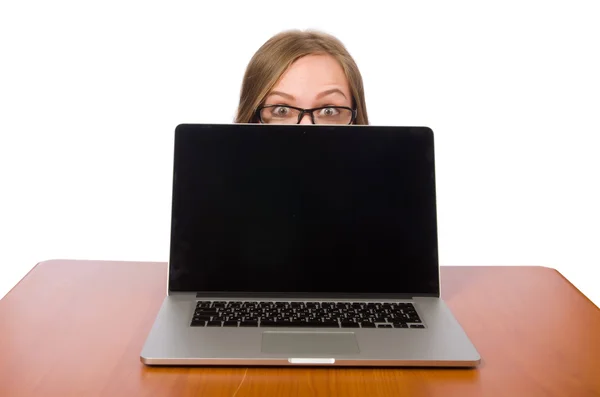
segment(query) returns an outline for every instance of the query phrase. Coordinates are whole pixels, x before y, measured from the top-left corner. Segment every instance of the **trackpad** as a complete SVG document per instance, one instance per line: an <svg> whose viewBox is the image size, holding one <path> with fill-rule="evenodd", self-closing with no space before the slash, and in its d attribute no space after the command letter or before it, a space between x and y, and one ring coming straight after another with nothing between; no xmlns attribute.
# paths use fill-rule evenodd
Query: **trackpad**
<svg viewBox="0 0 600 397"><path fill-rule="evenodd" d="M328 357L337 354L358 354L359 350L355 335L353 332L321 332L265 331L262 337L262 347L261 351L264 353L287 354L295 357L307 355L313 357L323 356Z"/></svg>

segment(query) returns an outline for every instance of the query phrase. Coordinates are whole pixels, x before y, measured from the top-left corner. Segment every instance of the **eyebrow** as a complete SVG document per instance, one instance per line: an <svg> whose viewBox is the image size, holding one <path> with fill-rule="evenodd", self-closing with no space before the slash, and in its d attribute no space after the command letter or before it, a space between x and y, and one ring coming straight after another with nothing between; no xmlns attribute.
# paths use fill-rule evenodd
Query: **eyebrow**
<svg viewBox="0 0 600 397"><path fill-rule="evenodd" d="M316 99L320 99L328 95L335 93L341 94L344 98L347 98L345 94L339 89L338 88L335 88L331 89L324 91L317 95Z"/></svg>
<svg viewBox="0 0 600 397"><path fill-rule="evenodd" d="M273 95L276 95L293 100L295 99L295 97L289 94L279 91L273 91L269 93L268 96L269 97Z"/></svg>
<svg viewBox="0 0 600 397"><path fill-rule="evenodd" d="M328 95L335 93L341 94L344 98L347 98L345 94L339 89L338 88L334 88L322 92L317 95L315 99L320 99ZM280 91L273 91L268 94L268 98L269 97L273 95L277 95L291 100L293 100L296 98L294 96Z"/></svg>

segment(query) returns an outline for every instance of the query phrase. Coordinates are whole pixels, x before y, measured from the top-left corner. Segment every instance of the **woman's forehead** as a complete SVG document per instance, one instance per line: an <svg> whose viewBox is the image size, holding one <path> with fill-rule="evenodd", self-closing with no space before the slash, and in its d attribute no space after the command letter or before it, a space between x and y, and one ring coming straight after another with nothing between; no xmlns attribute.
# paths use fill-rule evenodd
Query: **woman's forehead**
<svg viewBox="0 0 600 397"><path fill-rule="evenodd" d="M313 98L324 93L328 95L338 95L342 97L350 98L350 93L349 84L343 69L337 60L331 55L309 55L301 58L294 62L284 73L272 89L271 93L283 93L294 97Z"/></svg>

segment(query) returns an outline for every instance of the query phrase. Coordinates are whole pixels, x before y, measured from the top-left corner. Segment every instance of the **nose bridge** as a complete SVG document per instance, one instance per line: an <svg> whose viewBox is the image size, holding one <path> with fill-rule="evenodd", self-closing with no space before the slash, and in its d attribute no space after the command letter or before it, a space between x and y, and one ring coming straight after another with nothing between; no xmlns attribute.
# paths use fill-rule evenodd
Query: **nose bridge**
<svg viewBox="0 0 600 397"><path fill-rule="evenodd" d="M300 118L298 124L313 124L311 112L307 111L303 111L300 116Z"/></svg>

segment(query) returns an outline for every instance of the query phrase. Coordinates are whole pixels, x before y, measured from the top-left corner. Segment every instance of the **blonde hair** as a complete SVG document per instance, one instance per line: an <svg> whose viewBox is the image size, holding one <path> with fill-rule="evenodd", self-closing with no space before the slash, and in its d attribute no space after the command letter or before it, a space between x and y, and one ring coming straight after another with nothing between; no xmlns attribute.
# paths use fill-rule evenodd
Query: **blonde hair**
<svg viewBox="0 0 600 397"><path fill-rule="evenodd" d="M256 111L283 74L295 60L307 55L318 54L327 54L332 56L339 62L343 69L349 84L354 108L358 111L354 124L369 124L364 96L364 88L361 74L355 62L341 41L329 34L313 30L304 31L296 30L291 30L279 33L271 38L261 46L251 59L245 71L240 94L240 98L235 123L251 123L256 122Z"/></svg>

